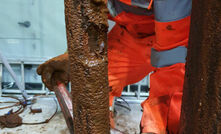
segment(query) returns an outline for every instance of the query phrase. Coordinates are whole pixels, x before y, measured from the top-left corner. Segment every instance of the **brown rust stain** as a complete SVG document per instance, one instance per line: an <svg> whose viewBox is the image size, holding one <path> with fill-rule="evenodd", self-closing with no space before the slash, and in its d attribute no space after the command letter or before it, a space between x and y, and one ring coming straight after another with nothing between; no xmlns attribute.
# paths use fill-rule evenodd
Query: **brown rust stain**
<svg viewBox="0 0 221 134"><path fill-rule="evenodd" d="M104 0L65 0L65 6L66 28L68 44L68 49L70 64L70 69L72 89L72 97L74 117L74 134L106 134L110 133L109 118L109 101L108 94L109 92L107 74L107 32L108 28L107 19L107 12L106 5ZM102 43L105 46L101 46Z"/></svg>
<svg viewBox="0 0 221 134"><path fill-rule="evenodd" d="M22 118L18 115L13 113L13 114L8 115L0 116L0 130L2 126L3 129L4 127L11 128L17 127L22 125Z"/></svg>
<svg viewBox="0 0 221 134"><path fill-rule="evenodd" d="M181 118L181 125L180 134L221 134L221 1L219 0L193 0L193 5L191 19L191 26L190 35L186 68L186 72L185 79L183 99Z"/></svg>
<svg viewBox="0 0 221 134"><path fill-rule="evenodd" d="M169 25L165 28L168 30L176 30L171 26L173 25Z"/></svg>

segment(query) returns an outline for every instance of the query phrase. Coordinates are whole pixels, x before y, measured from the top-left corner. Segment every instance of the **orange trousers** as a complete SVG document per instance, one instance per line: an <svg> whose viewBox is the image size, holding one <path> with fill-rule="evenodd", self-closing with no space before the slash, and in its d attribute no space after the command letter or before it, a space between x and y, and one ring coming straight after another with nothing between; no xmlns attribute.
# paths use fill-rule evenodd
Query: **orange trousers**
<svg viewBox="0 0 221 134"><path fill-rule="evenodd" d="M135 15L130 13L122 12L114 18L110 18L117 23L108 35L108 69L109 85L112 89L110 93L110 105L112 105L114 96L120 96L124 87L127 85L135 83L147 76L149 72L154 71L154 73L150 75L150 90L148 99L142 103L143 110L143 114L141 122L141 130L143 133L150 132L160 134L170 133L175 134L179 132L179 121L181 108L183 84L185 71L185 63L178 63L170 66L157 68L152 67L150 63L151 49L152 48L159 51L165 51L179 46L183 46L187 47L188 41L189 28L190 16L186 17L180 20L169 22L159 22L154 20L154 16L149 16Z"/></svg>
<svg viewBox="0 0 221 134"><path fill-rule="evenodd" d="M183 85L185 70L185 64L181 63L180 64L176 64L172 66L160 68L155 70L155 71L150 77L150 87L149 98L142 103L143 110L144 112L142 116L141 125L142 132L153 132L159 134L166 134L168 130L170 134L176 134L178 133L179 125L179 120L181 109L182 93Z"/></svg>

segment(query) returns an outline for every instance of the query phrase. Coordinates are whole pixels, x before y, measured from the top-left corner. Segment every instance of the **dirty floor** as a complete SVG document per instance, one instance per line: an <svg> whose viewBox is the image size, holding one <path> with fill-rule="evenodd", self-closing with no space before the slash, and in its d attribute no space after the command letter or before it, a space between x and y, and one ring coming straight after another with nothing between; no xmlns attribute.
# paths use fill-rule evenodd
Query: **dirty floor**
<svg viewBox="0 0 221 134"><path fill-rule="evenodd" d="M125 102L120 101L122 102L117 102L115 106L115 118L114 116L116 128L117 131L113 130L112 129L111 134L121 134L119 131L123 132L123 134L139 134L139 125L142 113L141 110L140 104L136 103L129 103L129 107ZM55 116L49 123L37 125L23 125L19 127L13 128L0 128L0 134L53 134L69 134L68 128L67 127L62 113L61 112L60 108L58 106L58 111ZM30 109L28 106L20 116L23 118L23 122L27 122L31 123L36 122L40 122L45 120L51 116L55 112L57 103L56 105L53 95L49 97L38 97L38 98L32 108L40 108L42 109L42 113L36 113L34 114L30 113ZM6 114L11 108L3 110L0 110L0 116ZM9 101L15 101L15 100L7 98L1 98L0 96L0 102ZM7 105L2 103L0 103L0 108L6 106ZM17 109L15 106L14 111ZM6 104L9 105L11 105L12 104Z"/></svg>

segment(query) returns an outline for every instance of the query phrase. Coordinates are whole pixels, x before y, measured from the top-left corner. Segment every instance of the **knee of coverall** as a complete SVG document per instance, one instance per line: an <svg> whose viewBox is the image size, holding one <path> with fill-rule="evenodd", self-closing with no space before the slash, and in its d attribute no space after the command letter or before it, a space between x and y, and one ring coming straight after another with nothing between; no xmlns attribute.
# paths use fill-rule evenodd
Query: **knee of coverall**
<svg viewBox="0 0 221 134"><path fill-rule="evenodd" d="M174 124L179 124L179 112L180 106L175 104L180 103L182 98L181 98L174 99L174 96L172 96L178 92L182 92L183 86L183 80L185 72L185 65L184 63L180 63L167 67L165 67L157 69L154 73L150 75L150 90L148 99L142 103L143 110L143 114L142 118L141 123L142 132L154 132L158 134L159 133L166 133L168 125L168 123L170 124L170 128L174 130L169 130L175 132L174 128L175 130ZM176 116L168 116L172 114L172 113L178 115Z"/></svg>

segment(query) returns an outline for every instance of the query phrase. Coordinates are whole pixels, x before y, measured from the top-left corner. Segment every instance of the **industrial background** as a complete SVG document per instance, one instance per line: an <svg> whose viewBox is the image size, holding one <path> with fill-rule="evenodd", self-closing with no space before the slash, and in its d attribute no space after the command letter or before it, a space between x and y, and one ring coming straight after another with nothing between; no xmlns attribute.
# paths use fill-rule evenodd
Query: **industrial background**
<svg viewBox="0 0 221 134"><path fill-rule="evenodd" d="M47 1L39 0L1 0L0 11L1 16L0 27L0 50L7 59L17 76L20 81L27 91L28 93L37 94L49 94L49 92L42 83L41 77L37 75L36 70L37 66L45 61L49 59L65 52L67 48L66 34L65 29L64 8L64 4L63 0L45 0ZM127 100L132 101L137 101L146 99L148 95L148 76L141 81L135 84L125 87L122 94ZM0 89L0 93L20 93L14 81L6 69L3 64L0 64L0 78L1 84ZM115 22L109 21L110 29L113 27L114 23Z"/></svg>
<svg viewBox="0 0 221 134"><path fill-rule="evenodd" d="M146 122L153 121L155 125L159 121L164 128L163 133L173 133L170 129L180 133L197 134L206 133L221 134L221 82L220 78L221 70L221 36L221 1L217 0L202 0L199 4L199 0L173 1L161 1L133 0L110 0L106 4L104 0L35 0L1 0L0 9L0 127L0 134L68 134L100 131L115 134L137 134L143 132L144 126L152 127L150 123L146 125ZM188 16L181 19L183 21L169 21L159 20L159 24L173 24L166 26L167 31L162 37L155 33L163 31L154 27L151 33L158 35L150 40L150 44L146 42L142 43L146 47L153 43L157 37L163 38L168 31L172 32L171 37L181 28L185 35L185 42L188 47L184 49L188 57L182 57L182 70L185 62L185 77L181 76L184 81L184 86L175 81L171 86L169 80L174 80L166 73L166 80L160 80L155 85L161 85L158 83L169 83L169 85L162 84L162 89L167 92L171 92L170 88L177 84L183 87L183 92L178 93L178 100L173 99L181 105L181 118L178 114L180 113L177 109L178 104L172 103L173 96L162 96L157 91L158 97L151 98L152 91L150 94L149 101L142 102L148 98L150 86L154 87L154 82L150 83L150 78L151 72L144 78L140 82L124 87L121 97L115 97L114 103L110 108L107 101L109 95L107 63L106 39L107 24L106 5L109 4L109 12L119 8L119 12L111 12L115 20L122 12L128 13L140 17L140 13L147 17L153 17L150 9L154 7L155 20L158 24L157 16L169 17L182 13L185 9L188 13ZM41 77L36 72L38 66L46 61L67 51L67 37L70 63L74 65L70 67L71 82L66 86L56 81L57 86L53 86L55 92L49 91L43 83ZM99 44L101 48L96 48L102 60L96 66L90 67L88 61L91 57L98 61L100 57L86 50L90 50L90 43ZM125 30L129 30L119 23L116 28L115 37L119 33L118 29ZM163 124L163 120L156 118L161 113L165 114L165 118L167 123ZM112 21L108 21L110 31L113 27L115 23ZM85 61L79 58L80 56L84 57L88 63L79 67ZM122 37L129 42L126 34L122 32ZM178 127L178 123L170 123L176 118L180 123ZM164 102L166 106L169 98L170 104L163 109ZM145 114L146 108L153 109ZM168 128L171 124L177 126L173 128ZM145 123L141 121L142 113L144 118ZM80 51L84 51L82 55L78 55ZM155 107L149 108L149 103ZM131 20L130 15L125 18ZM163 52L170 51L171 49L161 51ZM185 26L179 24L178 22L182 22ZM162 55L161 59L168 56ZM58 69L57 73L63 72ZM190 25L190 35L188 32ZM63 68L63 63L59 65ZM171 10L167 13L166 9ZM119 43L123 40L118 39ZM148 106L144 107L145 102ZM88 39L92 39L91 43ZM91 68L91 72L87 73ZM175 113L179 116L175 117ZM113 1L118 2L113 4ZM157 107L163 104L162 107ZM133 50L130 52L137 52ZM189 24L191 18L191 24Z"/></svg>
<svg viewBox="0 0 221 134"><path fill-rule="evenodd" d="M0 25L0 53L6 58L23 88L31 95L41 94L42 95L46 95L46 97L40 98L33 107L40 107L44 111L40 114L30 115L28 110L21 115L24 121L29 122L36 122L41 121L50 116L54 113L56 105L53 101L54 93L48 90L42 82L41 77L35 72L38 66L47 60L63 53L67 50L67 42L66 37L64 11L64 1L62 0L1 0L0 9L0 14L1 18ZM122 131L128 131L138 133L139 131L139 123L141 116L141 110L140 103L148 97L148 77L145 77L143 80L135 84L125 87L121 97L124 99L115 98L119 105L116 105L117 112L116 117L118 118L116 128L121 128ZM53 133L58 134L69 133L62 114L59 107L58 113L55 116L49 123L35 126L23 126L11 129L9 128L0 128L0 134L25 134L31 132L34 134L43 133ZM21 92L10 74L0 59L0 97L4 95L16 95L20 96ZM129 106L122 100L125 100L130 104L129 110L121 107L121 105ZM0 115L3 115L11 109L1 110ZM109 31L113 26L115 22L109 21ZM9 99L0 99L0 101L12 101ZM69 83L68 89L70 90L71 88ZM131 117L131 115L137 115L135 116ZM125 127L129 125L131 127Z"/></svg>

